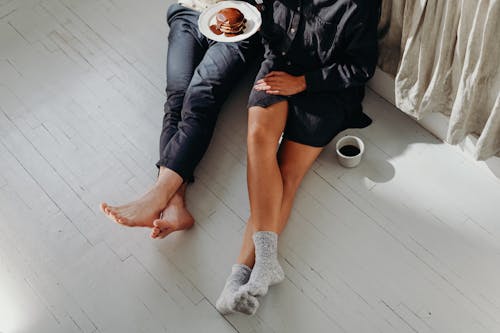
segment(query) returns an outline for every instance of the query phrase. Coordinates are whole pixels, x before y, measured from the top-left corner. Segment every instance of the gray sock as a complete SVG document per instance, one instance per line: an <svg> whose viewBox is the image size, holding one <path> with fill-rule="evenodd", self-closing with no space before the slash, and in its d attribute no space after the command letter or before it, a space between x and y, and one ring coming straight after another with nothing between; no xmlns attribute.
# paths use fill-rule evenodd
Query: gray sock
<svg viewBox="0 0 500 333"><path fill-rule="evenodd" d="M267 231L263 231L254 233L253 238L255 249L255 264L250 276L248 283L241 287L238 294L246 293L250 296L262 296L267 293L269 286L282 282L284 279L284 272L278 261L277 254L277 244L278 236L276 233Z"/></svg>
<svg viewBox="0 0 500 333"><path fill-rule="evenodd" d="M227 279L223 290L216 303L216 307L219 312L224 315L230 314L236 312L241 312L252 316L256 311L259 305L258 299L250 295L239 293L237 293L241 286L248 282L252 270L248 266L241 264L233 264L231 274Z"/></svg>

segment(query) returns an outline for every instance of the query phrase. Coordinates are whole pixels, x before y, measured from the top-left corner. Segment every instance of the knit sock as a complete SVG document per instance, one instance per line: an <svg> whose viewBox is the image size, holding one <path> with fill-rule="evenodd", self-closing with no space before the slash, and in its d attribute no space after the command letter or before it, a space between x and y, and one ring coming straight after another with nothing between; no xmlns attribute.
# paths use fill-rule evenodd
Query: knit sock
<svg viewBox="0 0 500 333"><path fill-rule="evenodd" d="M227 279L223 290L216 303L216 307L219 312L224 315L230 314L236 312L241 312L245 314L252 315L255 313L259 305L258 299L250 295L238 293L239 288L247 282L251 274L251 270L248 266L241 264L233 264L231 274Z"/></svg>
<svg viewBox="0 0 500 333"><path fill-rule="evenodd" d="M251 296L262 296L267 293L269 286L282 282L284 279L284 272L278 261L277 254L277 244L278 236L276 233L267 231L255 232L253 238L255 249L255 264L250 276L248 283L241 287L238 294L242 300L241 293L247 293L249 297Z"/></svg>

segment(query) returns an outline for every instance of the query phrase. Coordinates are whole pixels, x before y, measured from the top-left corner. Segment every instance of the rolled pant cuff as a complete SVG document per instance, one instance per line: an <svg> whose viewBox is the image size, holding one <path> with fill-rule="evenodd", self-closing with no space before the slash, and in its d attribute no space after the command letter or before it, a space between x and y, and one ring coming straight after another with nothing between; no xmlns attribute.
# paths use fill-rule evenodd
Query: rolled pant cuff
<svg viewBox="0 0 500 333"><path fill-rule="evenodd" d="M175 165L175 164L168 160L159 160L156 164L158 171L158 173L161 166L165 167L175 172L182 178L184 183L193 183L195 179L192 172L186 172L180 167Z"/></svg>

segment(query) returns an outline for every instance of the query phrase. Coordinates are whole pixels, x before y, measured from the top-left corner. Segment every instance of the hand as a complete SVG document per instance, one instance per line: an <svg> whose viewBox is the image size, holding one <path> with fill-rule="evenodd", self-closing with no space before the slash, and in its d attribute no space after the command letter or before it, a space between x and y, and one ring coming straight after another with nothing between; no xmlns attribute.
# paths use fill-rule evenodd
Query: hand
<svg viewBox="0 0 500 333"><path fill-rule="evenodd" d="M285 72L277 71L273 71L268 74L262 79L258 80L253 88L259 91L264 91L269 94L278 95L289 96L297 94L306 90L306 83L304 75L300 76L294 76L289 74Z"/></svg>

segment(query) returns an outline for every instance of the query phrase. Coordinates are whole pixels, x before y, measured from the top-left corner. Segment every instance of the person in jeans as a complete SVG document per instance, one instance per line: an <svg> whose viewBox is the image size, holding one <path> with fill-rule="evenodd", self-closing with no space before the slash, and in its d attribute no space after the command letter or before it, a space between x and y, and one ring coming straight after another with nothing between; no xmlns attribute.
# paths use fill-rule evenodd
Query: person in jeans
<svg viewBox="0 0 500 333"><path fill-rule="evenodd" d="M157 180L150 190L140 198L124 205L114 207L103 202L100 209L114 221L125 226L152 228L151 238L164 238L172 232L190 228L195 221L185 206L186 185L193 180L194 171L207 149L212 136L220 108L238 79L248 67L249 61L254 58L259 48L259 36L255 35L249 39L239 42L221 43L206 38L199 30L197 22L201 10L218 1L210 0L183 0L170 6L167 13L167 21L170 27L168 39L166 103L164 109L163 127L160 138L160 158L157 164L159 171Z"/></svg>

